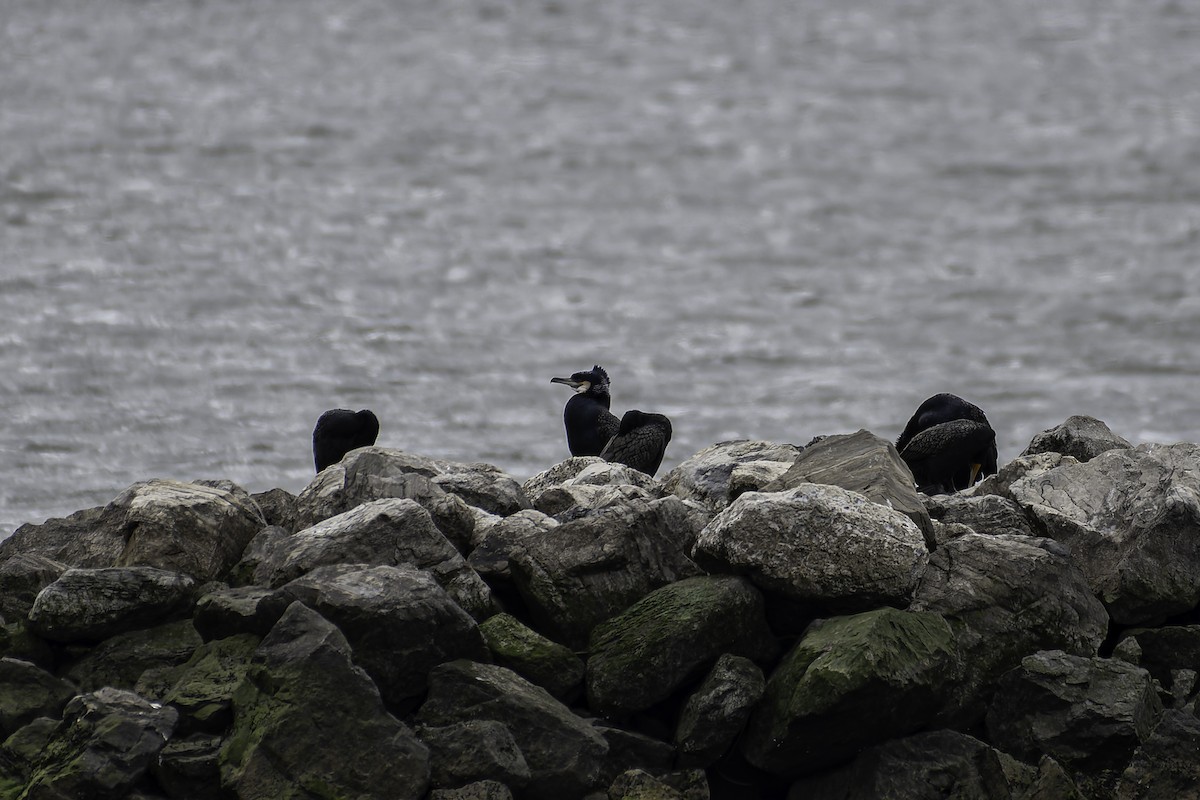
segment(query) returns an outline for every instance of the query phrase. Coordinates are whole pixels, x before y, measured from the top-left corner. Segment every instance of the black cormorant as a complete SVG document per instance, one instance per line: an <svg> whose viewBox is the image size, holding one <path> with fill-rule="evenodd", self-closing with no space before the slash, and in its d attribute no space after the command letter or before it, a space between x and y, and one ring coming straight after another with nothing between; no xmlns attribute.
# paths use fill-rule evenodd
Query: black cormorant
<svg viewBox="0 0 1200 800"><path fill-rule="evenodd" d="M949 493L970 487L981 475L996 474L998 456L994 432L981 408L953 394L945 393L930 397L921 404L911 417L896 444L902 458L911 469L919 489L926 494Z"/></svg>
<svg viewBox="0 0 1200 800"><path fill-rule="evenodd" d="M313 431L313 451L315 467L318 473L330 465L338 463L350 451L357 448L370 446L374 444L379 431L379 423L374 413L366 409L355 412L345 409L335 409L324 412L319 418Z"/></svg>
<svg viewBox="0 0 1200 800"><path fill-rule="evenodd" d="M624 464L653 477L660 465L666 448L670 441L672 433L671 423L665 415L629 410L623 416L617 433L607 444L599 456L610 462Z"/></svg>
<svg viewBox="0 0 1200 800"><path fill-rule="evenodd" d="M566 403L563 415L569 450L573 456L598 456L612 437L616 435L622 422L610 412L611 401L608 375L602 367L595 365L591 370L573 373L569 378L555 377L550 381L571 387L576 392Z"/></svg>

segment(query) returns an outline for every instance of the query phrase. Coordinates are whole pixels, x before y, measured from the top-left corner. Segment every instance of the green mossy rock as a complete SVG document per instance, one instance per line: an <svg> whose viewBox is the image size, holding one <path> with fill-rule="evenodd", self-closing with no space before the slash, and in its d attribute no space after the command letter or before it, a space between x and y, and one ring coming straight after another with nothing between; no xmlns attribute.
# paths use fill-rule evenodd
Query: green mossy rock
<svg viewBox="0 0 1200 800"><path fill-rule="evenodd" d="M180 732L185 734L193 732L219 733L232 722L233 695L245 676L254 652L260 642L260 638L248 633L207 643L196 650L190 660L179 670L180 674L172 689L162 699L181 712Z"/></svg>
<svg viewBox="0 0 1200 800"><path fill-rule="evenodd" d="M557 698L566 701L574 699L578 694L584 678L584 663L572 650L537 633L509 614L502 613L489 618L479 626L496 664L509 668L531 682L544 688Z"/></svg>

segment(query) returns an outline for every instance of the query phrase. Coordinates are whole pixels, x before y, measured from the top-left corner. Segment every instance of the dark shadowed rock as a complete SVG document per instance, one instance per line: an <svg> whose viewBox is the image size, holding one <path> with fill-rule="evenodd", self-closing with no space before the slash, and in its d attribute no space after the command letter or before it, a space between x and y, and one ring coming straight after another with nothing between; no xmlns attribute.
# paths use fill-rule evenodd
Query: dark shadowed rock
<svg viewBox="0 0 1200 800"><path fill-rule="evenodd" d="M368 447L353 451L339 463L321 472L299 495L297 503L297 527L307 527L371 501L387 498L412 499L433 512L434 500L448 493L455 495L467 504L498 514L508 514L531 506L519 484L510 476L493 466L485 464L465 464L429 458L421 455L377 447ZM459 524L464 520L458 519L452 524Z"/></svg>
<svg viewBox="0 0 1200 800"><path fill-rule="evenodd" d="M1049 452L1059 453L1073 457L1082 463L1088 461L1104 452L1115 449L1129 449L1134 446L1123 438L1113 433L1105 423L1090 416L1075 415L1068 418L1064 423L1035 435L1028 447L1021 455L1026 456Z"/></svg>
<svg viewBox="0 0 1200 800"><path fill-rule="evenodd" d="M0 564L0 586L4 587L0 594L0 620L24 621L32 608L36 596L43 588L56 580L69 567L65 564L35 553L17 553Z"/></svg>
<svg viewBox="0 0 1200 800"><path fill-rule="evenodd" d="M1114 657L1119 657L1145 669L1168 691L1173 690L1177 674L1182 670L1200 670L1200 625L1187 625L1145 629L1132 629L1124 633L1114 652Z"/></svg>
<svg viewBox="0 0 1200 800"><path fill-rule="evenodd" d="M912 474L892 443L863 429L855 433L827 436L805 448L792 465L783 475L763 487L764 492L787 491L805 483L834 485L861 494L873 502L888 506L908 517L927 535L930 531L930 517L914 484Z"/></svg>
<svg viewBox="0 0 1200 800"><path fill-rule="evenodd" d="M369 502L279 540L271 557L263 562L256 574L256 583L277 587L322 566L349 564L392 566L407 564L429 571L461 607L480 620L497 611L489 589L452 544L440 533L426 509L411 500L385 499ZM321 474L337 469L336 465Z"/></svg>
<svg viewBox="0 0 1200 800"><path fill-rule="evenodd" d="M281 488L276 488L264 492L251 494L251 497L259 507L266 525L279 527L289 532L294 531L296 526L296 517L297 497L289 492Z"/></svg>
<svg viewBox="0 0 1200 800"><path fill-rule="evenodd" d="M863 748L918 731L930 723L946 702L946 694L962 667L950 625L937 614L884 608L860 614L815 622L770 676L762 702L752 714L740 746L749 763L777 776L796 777L847 761Z"/></svg>
<svg viewBox="0 0 1200 800"><path fill-rule="evenodd" d="M490 780L484 780L471 783L460 787L449 789L433 789L429 796L429 800L513 800L513 796L508 787L498 781Z"/></svg>
<svg viewBox="0 0 1200 800"><path fill-rule="evenodd" d="M174 730L177 714L173 709L152 704L132 693L105 687L97 692L74 697L65 707L62 718L30 767L26 792L22 797L35 798L95 798L99 800L115 800L125 797L143 778Z"/></svg>
<svg viewBox="0 0 1200 800"><path fill-rule="evenodd" d="M194 603L194 581L187 576L150 567L114 567L97 569L70 569L40 592L29 615L29 627L40 636L55 642L97 642L120 633L150 626L188 616Z"/></svg>
<svg viewBox="0 0 1200 800"><path fill-rule="evenodd" d="M106 523L111 516L104 506L79 511L65 518L52 518L41 524L25 524L16 529L11 536L0 542L0 562L4 562L18 554L37 555L74 567L98 568L113 566L123 551L125 544L123 536Z"/></svg>
<svg viewBox="0 0 1200 800"><path fill-rule="evenodd" d="M1036 477L1013 481L1007 493L1035 517L1045 534L1068 546L1096 595L1103 601L1115 622L1128 625L1150 622L1193 609L1200 601L1200 446L1184 443L1172 445L1148 445L1105 452L1085 464L1066 464Z"/></svg>
<svg viewBox="0 0 1200 800"><path fill-rule="evenodd" d="M749 659L727 653L720 657L700 686L687 700L680 714L674 737L681 766L707 767L723 756L741 732L753 709L765 692L765 679L761 669Z"/></svg>
<svg viewBox="0 0 1200 800"><path fill-rule="evenodd" d="M514 587L527 606L534 627L566 645L579 648L585 645L591 629L659 586L701 573L683 552L678 537L687 534L674 528L675 517L664 513L656 502L630 501L594 511L558 525L535 524L508 533L513 535L505 543L508 567Z"/></svg>
<svg viewBox="0 0 1200 800"><path fill-rule="evenodd" d="M365 672L352 663L349 643L333 624L300 603L293 603L256 651L245 678L234 695L234 722L220 754L222 785L242 797L308 800L314 795L305 787L320 787L324 797L348 796L386 800L417 800L425 795L429 781L429 752L408 727L387 712L376 688Z"/></svg>
<svg viewBox="0 0 1200 800"><path fill-rule="evenodd" d="M480 624L479 628L485 639L495 663L512 670L531 682L544 688L557 698L565 702L571 702L581 693L584 677L584 663L571 649L550 640L527 627L514 616L502 613L494 616Z"/></svg>
<svg viewBox="0 0 1200 800"><path fill-rule="evenodd" d="M194 734L186 737L175 736L162 749L152 771L158 783L170 798L222 798L218 757L222 741L218 735Z"/></svg>
<svg viewBox="0 0 1200 800"><path fill-rule="evenodd" d="M644 769L661 776L672 769L676 752L673 745L638 731L609 724L601 719L591 719L592 726L604 739L608 747L601 773L601 785L609 784L622 773L632 769Z"/></svg>
<svg viewBox="0 0 1200 800"><path fill-rule="evenodd" d="M25 623L8 623L0 625L0 657L8 657L31 662L45 669L53 671L58 660L54 650L47 641L31 632Z"/></svg>
<svg viewBox="0 0 1200 800"><path fill-rule="evenodd" d="M441 727L424 726L418 729L420 737L430 749L432 786L437 787L456 787L486 779L495 779L512 788L522 788L531 778L529 767L509 729L501 722L493 720L468 720Z"/></svg>
<svg viewBox="0 0 1200 800"><path fill-rule="evenodd" d="M213 589L200 597L196 604L193 615L193 625L204 640L208 641L249 633L261 638L267 634L285 611L289 602L276 591L258 586L222 587Z"/></svg>
<svg viewBox="0 0 1200 800"><path fill-rule="evenodd" d="M523 795L536 800L556 800L569 797L581 797L596 786L607 749L604 739L585 721L576 716L547 692L502 667L459 660L434 667L429 676L429 695L418 715L419 722L427 726L442 727L472 720L498 721L507 728L529 767L531 777Z"/></svg>
<svg viewBox="0 0 1200 800"><path fill-rule="evenodd" d="M0 658L0 742L4 739L39 716L58 717L66 704L76 693L73 685L26 661L9 658Z"/></svg>
<svg viewBox="0 0 1200 800"><path fill-rule="evenodd" d="M1149 736L1143 740L1120 779L1116 791L1116 800L1173 800L1200 797L1200 722L1193 711L1167 710Z"/></svg>
<svg viewBox="0 0 1200 800"><path fill-rule="evenodd" d="M241 634L236 636L209 642L197 648L188 661L175 671L171 687L161 698L162 702L169 704L180 712L179 733L201 732L215 734L225 731L233 719L233 695L245 676L252 657L260 642L260 637L250 634Z"/></svg>
<svg viewBox="0 0 1200 800"><path fill-rule="evenodd" d="M103 641L70 667L65 676L83 692L92 691L107 686L135 691L140 677L148 669L178 666L186 662L202 642L190 620L184 620L118 634Z"/></svg>
<svg viewBox="0 0 1200 800"><path fill-rule="evenodd" d="M258 532L248 544L239 560L229 572L228 583L235 586L253 585L260 580L265 580L272 561L278 553L286 553L286 546L282 543L292 535L291 531L278 526L267 526Z"/></svg>
<svg viewBox="0 0 1200 800"><path fill-rule="evenodd" d="M603 715L618 717L645 710L670 697L683 683L700 678L724 652L764 661L776 653L776 642L767 626L763 598L747 579L731 576L701 576L680 581L655 590L617 616L595 627L591 636L587 666L587 691L590 708Z"/></svg>
<svg viewBox="0 0 1200 800"><path fill-rule="evenodd" d="M758 490L785 473L803 450L795 445L760 441L739 440L719 443L706 448L684 461L663 479L663 489L684 499L697 501L713 513L721 511L744 492Z"/></svg>
<svg viewBox="0 0 1200 800"><path fill-rule="evenodd" d="M948 542L933 553L910 609L940 613L951 625L964 661L964 680L955 690L944 720L955 725L981 720L994 684L1002 674L1019 665L1024 656L1045 649L1059 649L1078 655L1095 656L1108 631L1108 617L1102 604L1090 593L1085 578L1069 558L1066 550L1052 540L1008 535L992 536L970 533Z"/></svg>
<svg viewBox="0 0 1200 800"><path fill-rule="evenodd" d="M406 709L425 693L428 670L440 663L458 658L488 660L488 650L475 622L428 573L411 567L335 565L322 567L284 586L280 592L284 597L302 602L338 626L352 647L355 661L372 677L385 701L391 706Z"/></svg>
<svg viewBox="0 0 1200 800"><path fill-rule="evenodd" d="M908 517L847 490L829 485L804 484L787 491L776 493L748 493L741 496L706 527L698 539L693 558L709 570L745 574L765 593L827 610L861 610L882 605L907 605L929 558L923 534Z"/></svg>
<svg viewBox="0 0 1200 800"><path fill-rule="evenodd" d="M987 715L987 730L993 745L1025 761L1034 762L1044 754L1052 756L1075 775L1085 793L1109 793L1139 745L1148 738L1163 711L1148 672L1117 660L1074 656L1060 651L1044 651L1024 658L1020 666L1002 677Z"/></svg>

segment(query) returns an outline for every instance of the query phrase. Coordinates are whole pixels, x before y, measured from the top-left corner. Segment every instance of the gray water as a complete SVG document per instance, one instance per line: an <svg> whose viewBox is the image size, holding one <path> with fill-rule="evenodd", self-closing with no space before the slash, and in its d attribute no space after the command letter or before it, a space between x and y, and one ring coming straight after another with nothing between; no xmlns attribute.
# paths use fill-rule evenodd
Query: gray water
<svg viewBox="0 0 1200 800"><path fill-rule="evenodd" d="M0 538L20 524L104 503L137 479L228 478L255 492L278 486L297 492L312 478L310 430L323 409L372 407L383 423L379 443L445 459L493 462L521 479L567 457L560 412L569 392L548 379L601 363L612 375L614 408L666 412L676 431L661 473L712 442L746 437L805 444L813 435L867 429L892 439L925 396L951 390L983 406L997 431L1002 462L1071 413L1094 414L1131 441L1200 441L1197 376L1200 365L1200 3L1190 0L908 0L603 0L298 0L127 2L0 0Z"/></svg>

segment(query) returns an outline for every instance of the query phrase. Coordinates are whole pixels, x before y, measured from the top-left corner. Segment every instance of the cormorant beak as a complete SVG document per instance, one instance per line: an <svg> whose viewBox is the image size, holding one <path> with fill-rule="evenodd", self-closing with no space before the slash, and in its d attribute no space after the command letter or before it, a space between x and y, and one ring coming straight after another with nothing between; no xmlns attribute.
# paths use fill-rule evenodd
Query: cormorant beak
<svg viewBox="0 0 1200 800"><path fill-rule="evenodd" d="M551 382L565 385L572 388L578 393L586 392L590 388L591 384L586 381L576 381L570 378L558 377L552 377Z"/></svg>
<svg viewBox="0 0 1200 800"><path fill-rule="evenodd" d="M978 463L973 463L970 465L971 469L969 487L974 485L979 474L981 472L982 464Z"/></svg>

